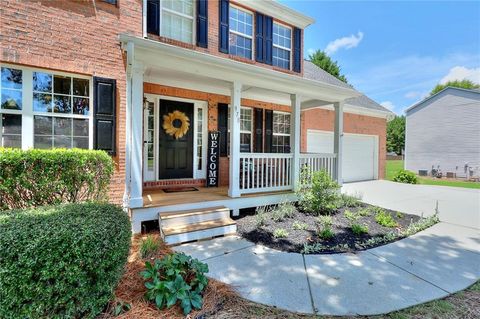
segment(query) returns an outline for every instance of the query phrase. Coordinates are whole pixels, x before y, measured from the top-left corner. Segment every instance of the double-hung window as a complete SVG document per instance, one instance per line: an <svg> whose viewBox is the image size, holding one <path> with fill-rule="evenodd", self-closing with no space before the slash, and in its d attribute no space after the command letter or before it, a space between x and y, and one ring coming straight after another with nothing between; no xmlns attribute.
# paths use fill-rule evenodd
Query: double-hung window
<svg viewBox="0 0 480 319"><path fill-rule="evenodd" d="M291 117L289 113L279 112L274 112L273 117L272 152L275 153L290 153L290 119Z"/></svg>
<svg viewBox="0 0 480 319"><path fill-rule="evenodd" d="M252 59L253 43L253 14L247 11L241 9L234 6L230 6L229 11L229 50L230 54L242 57L249 59Z"/></svg>
<svg viewBox="0 0 480 319"><path fill-rule="evenodd" d="M162 0L161 2L161 19L160 17L161 25L160 32L161 36L188 43L193 43L194 13L194 0Z"/></svg>
<svg viewBox="0 0 480 319"><path fill-rule="evenodd" d="M290 69L291 52L292 40L292 31L290 28L274 22L273 25L273 44L272 59L273 65L282 68L286 69Z"/></svg>
<svg viewBox="0 0 480 319"><path fill-rule="evenodd" d="M21 114L23 106L23 74L22 70L14 68L1 67L0 96L0 147L16 147L20 148L22 144L21 139L22 118Z"/></svg>
<svg viewBox="0 0 480 319"><path fill-rule="evenodd" d="M240 152L251 152L252 138L252 131L253 119L252 114L253 109L249 107L241 107L240 114ZM230 136L230 121L231 115L230 108L229 106L228 113L228 140L227 147L229 150Z"/></svg>

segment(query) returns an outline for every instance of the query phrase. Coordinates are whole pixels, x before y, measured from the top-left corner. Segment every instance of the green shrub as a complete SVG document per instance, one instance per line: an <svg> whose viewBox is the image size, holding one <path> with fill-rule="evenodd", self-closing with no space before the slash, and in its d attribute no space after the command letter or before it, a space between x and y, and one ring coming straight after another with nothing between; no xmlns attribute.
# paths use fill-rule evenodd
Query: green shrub
<svg viewBox="0 0 480 319"><path fill-rule="evenodd" d="M347 209L347 210L344 211L344 217L349 220L352 221L356 221L360 216L357 214Z"/></svg>
<svg viewBox="0 0 480 319"><path fill-rule="evenodd" d="M111 157L102 151L74 149L63 149L43 150L35 149L27 150L0 148L0 209L9 209L35 207L46 205L54 205L65 202L100 201L107 199L107 193L114 167Z"/></svg>
<svg viewBox="0 0 480 319"><path fill-rule="evenodd" d="M358 207L362 205L361 198L361 196L357 195L350 195L342 193L339 197L339 202L338 206L341 207L350 207L348 208Z"/></svg>
<svg viewBox="0 0 480 319"><path fill-rule="evenodd" d="M268 219L268 214L271 210L272 209L268 206L261 206L256 208L255 221L257 227L265 226Z"/></svg>
<svg viewBox="0 0 480 319"><path fill-rule="evenodd" d="M397 222L394 219L390 214L383 210L382 210L375 215L375 221L380 225L386 227L391 227L389 228L395 227L397 226Z"/></svg>
<svg viewBox="0 0 480 319"><path fill-rule="evenodd" d="M359 210L355 213L358 215L362 217L366 217L371 215L371 213L369 209L368 208L364 208Z"/></svg>
<svg viewBox="0 0 480 319"><path fill-rule="evenodd" d="M160 245L159 241L152 236L153 235L148 235L146 238L141 241L140 252L141 257L144 258L151 256L159 247Z"/></svg>
<svg viewBox="0 0 480 319"><path fill-rule="evenodd" d="M334 237L335 235L333 231L330 226L324 226L320 231L319 229L318 236L323 239L328 240Z"/></svg>
<svg viewBox="0 0 480 319"><path fill-rule="evenodd" d="M412 172L405 170L400 170L394 175L393 180L393 181L403 183L413 184L417 184L418 182L417 176Z"/></svg>
<svg viewBox="0 0 480 319"><path fill-rule="evenodd" d="M278 228L274 230L273 235L276 238L284 238L288 237L289 233L284 229L282 228Z"/></svg>
<svg viewBox="0 0 480 319"><path fill-rule="evenodd" d="M333 225L333 218L331 216L325 215L321 215L316 218L317 223L319 223L322 227L331 226Z"/></svg>
<svg viewBox="0 0 480 319"><path fill-rule="evenodd" d="M363 234L367 234L369 230L367 225L364 225L356 223L352 223L351 225L351 229L354 234L358 236Z"/></svg>
<svg viewBox="0 0 480 319"><path fill-rule="evenodd" d="M302 222L294 221L292 227L295 230L306 230L308 228L308 224Z"/></svg>
<svg viewBox="0 0 480 319"><path fill-rule="evenodd" d="M329 175L324 169L311 174L305 171L303 172L299 189L297 193L298 201L299 205L305 212L313 214L329 214L338 208L339 198L339 191L340 187L337 182L331 179Z"/></svg>
<svg viewBox="0 0 480 319"><path fill-rule="evenodd" d="M156 306L160 309L165 307L169 308L178 303L179 301L185 315L189 314L193 308L197 309L201 309L203 302L202 294L208 283L208 279L205 275L208 271L208 265L182 253L174 253L156 260L153 264L147 261L145 265L146 269L140 273L145 281L145 286L147 289L146 298L155 302Z"/></svg>
<svg viewBox="0 0 480 319"><path fill-rule="evenodd" d="M128 216L120 207L109 204L86 203L82 204L66 204L53 207L43 207L34 209L6 211L0 213L0 318L93 318L100 313L113 295L113 291L122 274L124 265L128 257L131 235L131 226Z"/></svg>

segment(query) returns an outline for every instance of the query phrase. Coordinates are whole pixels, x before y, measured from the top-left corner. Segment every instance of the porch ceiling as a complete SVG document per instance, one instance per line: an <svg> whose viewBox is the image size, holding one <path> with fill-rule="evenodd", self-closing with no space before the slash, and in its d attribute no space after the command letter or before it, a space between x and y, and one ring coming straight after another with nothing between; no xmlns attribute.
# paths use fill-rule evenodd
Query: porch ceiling
<svg viewBox="0 0 480 319"><path fill-rule="evenodd" d="M144 64L146 80L167 85L175 83L192 86L203 87L205 91L229 95L231 83L236 82L242 83L242 97L258 99L258 95L271 102L290 105L290 94L299 94L304 102L314 100L320 100L332 102L342 101L348 98L360 95L357 91L303 78L296 75L292 75L221 57L216 56L155 41L127 35L120 35L120 41L125 44L130 43L128 47L135 52L127 52L133 59L134 63Z"/></svg>

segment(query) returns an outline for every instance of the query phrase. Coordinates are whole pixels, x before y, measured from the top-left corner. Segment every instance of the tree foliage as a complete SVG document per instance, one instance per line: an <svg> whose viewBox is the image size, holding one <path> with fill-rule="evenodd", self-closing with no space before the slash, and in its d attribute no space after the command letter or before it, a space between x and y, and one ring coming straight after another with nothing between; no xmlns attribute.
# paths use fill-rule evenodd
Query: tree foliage
<svg viewBox="0 0 480 319"><path fill-rule="evenodd" d="M402 150L404 149L405 141L405 116L396 116L395 118L387 123L387 152L394 152L399 155L402 154Z"/></svg>
<svg viewBox="0 0 480 319"><path fill-rule="evenodd" d="M462 80L458 80L450 81L444 84L437 84L434 89L430 92L430 96L435 94L441 91L447 87L454 87L468 89L475 89L480 88L480 85L466 79Z"/></svg>
<svg viewBox="0 0 480 319"><path fill-rule="evenodd" d="M348 83L347 79L345 75L341 74L341 69L337 61L333 61L324 51L320 50L316 50L314 53L309 55L309 60L320 68L334 76L340 80L346 83Z"/></svg>

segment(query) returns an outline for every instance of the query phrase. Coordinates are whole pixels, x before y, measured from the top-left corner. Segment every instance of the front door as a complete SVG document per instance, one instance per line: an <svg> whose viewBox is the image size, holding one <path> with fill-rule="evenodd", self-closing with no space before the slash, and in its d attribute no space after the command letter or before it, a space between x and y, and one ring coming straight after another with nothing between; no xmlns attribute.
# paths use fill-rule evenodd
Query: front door
<svg viewBox="0 0 480 319"><path fill-rule="evenodd" d="M194 107L193 103L182 102L166 100L160 100L159 117L160 115L159 140L159 179L193 178L193 137L195 121L193 117Z"/></svg>

